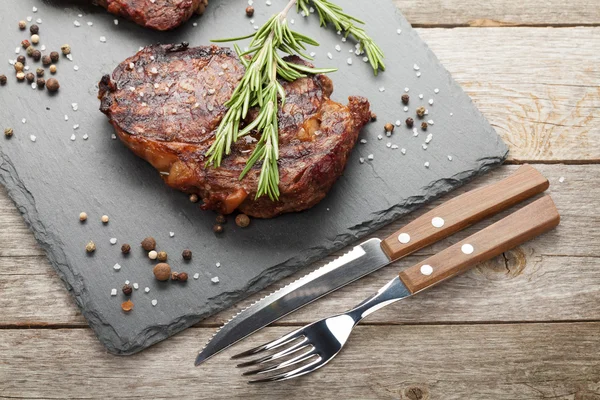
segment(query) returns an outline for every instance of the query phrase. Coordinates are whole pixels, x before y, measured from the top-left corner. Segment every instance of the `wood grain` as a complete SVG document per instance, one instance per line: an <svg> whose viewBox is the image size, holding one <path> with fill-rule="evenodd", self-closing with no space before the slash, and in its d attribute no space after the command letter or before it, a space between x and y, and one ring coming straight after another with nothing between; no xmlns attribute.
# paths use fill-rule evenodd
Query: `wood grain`
<svg viewBox="0 0 600 400"><path fill-rule="evenodd" d="M451 27L461 26L480 27L502 27L519 25L532 26L565 26L596 25L600 24L600 4L594 0L576 0L566 3L562 0L547 0L542 3L531 0L511 0L493 1L463 0L459 1L445 0L393 0L411 24L418 26L425 26L432 27L436 26Z"/></svg>
<svg viewBox="0 0 600 400"><path fill-rule="evenodd" d="M4 398L76 398L97 399L118 398L237 399L279 399L286 398L309 399L505 399L599 399L600 385L592 377L600 377L600 359L594 349L600 348L600 323L575 323L571 324L527 324L448 326L358 326L341 354L320 371L295 380L269 385L248 385L229 357L235 353L287 333L288 327L269 328L255 335L251 339L217 356L199 368L192 366L195 349L212 335L212 329L190 329L141 353L128 357L120 357L106 354L89 329L27 330L0 330L0 396Z"/></svg>
<svg viewBox="0 0 600 400"><path fill-rule="evenodd" d="M600 256L600 209L597 202L600 197L600 166L537 165L538 170L550 180L549 190L562 216L561 225L555 230L529 243L481 265L461 276L414 298L383 309L364 322L371 324L398 324L415 323L511 321L600 320L600 271L597 267ZM26 257L0 257L0 303L4 305L0 317L0 327L49 325L54 326L86 326L85 321L54 271L43 256ZM400 270L410 266L473 233L492 222L508 214L510 210L420 251L328 296L282 320L281 324L302 324L353 306L382 286ZM462 192L500 180L514 172L518 166L504 166L452 193L453 197ZM254 295L232 308L201 322L200 326L218 326L241 309L275 288ZM445 196L427 207L394 223L373 235L384 237L451 196ZM15 248L5 248L1 239L0 248L9 253L22 254L28 249L20 244L26 240L14 241ZM322 264L318 263L280 282L283 286ZM0 215L0 226L6 217ZM15 215L9 218L20 218L14 210ZM0 196L0 201L6 201L6 197Z"/></svg>

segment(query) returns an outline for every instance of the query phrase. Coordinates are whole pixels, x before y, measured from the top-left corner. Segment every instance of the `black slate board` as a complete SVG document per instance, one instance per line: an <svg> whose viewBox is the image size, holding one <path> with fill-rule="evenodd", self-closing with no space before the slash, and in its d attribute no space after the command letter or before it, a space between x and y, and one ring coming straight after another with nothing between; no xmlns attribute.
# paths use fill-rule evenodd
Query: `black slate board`
<svg viewBox="0 0 600 400"><path fill-rule="evenodd" d="M223 235L217 237L211 230L216 214L202 211L184 195L166 187L152 167L131 154L118 140L111 140L112 128L98 109L95 86L100 77L146 44L188 41L193 45L207 44L209 39L242 35L254 31L250 19L245 16L246 0L213 0L206 13L173 32L163 33L149 31L122 19L115 25L115 17L83 1L4 0L0 17L0 72L9 75L9 85L0 88L0 125L14 127L14 138L0 140L0 182L5 186L100 340L111 353L132 354L160 341L310 263L356 240L503 161L508 148L389 0L337 0L347 11L366 20L368 30L385 51L388 71L375 78L366 62L348 51L355 46L350 40L344 43L334 31L319 29L316 15L305 18L292 12L295 28L316 38L322 46L314 49L316 66L340 68L331 76L335 84L334 99L343 101L351 94L367 95L379 119L360 134L369 143L357 145L344 175L323 202L310 211L267 220L253 220L251 227L241 231L230 220ZM40 36L48 51L57 50L64 42L72 46L73 61L62 58L58 64L61 88L57 96L33 89L26 83L17 83L8 60L16 58L15 47L29 35L17 29L17 22L29 16L42 19ZM147 234L156 237L160 249L169 252L173 268L191 273L186 285L155 282L151 272L152 264L138 246ZM416 137L405 127L397 128L391 138L376 139L386 121L406 120L420 104L427 106L434 125ZM284 6L285 1L275 0L270 7L260 0L255 5L254 25L259 25ZM131 296L136 308L127 315L119 307L125 297L119 292L126 279L141 286ZM404 112L400 99L405 87L410 88L410 112ZM185 265L179 256L185 247L194 251L193 261ZM127 241L134 247L131 256L123 258L118 248ZM83 249L90 239L99 247L93 256L88 256ZM90 219L83 225L77 220L80 212L86 210ZM426 150L422 148L428 132L434 135ZM103 227L100 218L104 214L110 215L110 223ZM115 262L123 266L119 272L112 269ZM41 64L27 60L33 70ZM119 240L116 246L108 242L113 236ZM220 277L220 284L210 282L213 276ZM72 110L72 103L78 103L78 111ZM120 293L111 297L113 287ZM388 142L400 148L386 147ZM190 277L199 272L199 280Z"/></svg>

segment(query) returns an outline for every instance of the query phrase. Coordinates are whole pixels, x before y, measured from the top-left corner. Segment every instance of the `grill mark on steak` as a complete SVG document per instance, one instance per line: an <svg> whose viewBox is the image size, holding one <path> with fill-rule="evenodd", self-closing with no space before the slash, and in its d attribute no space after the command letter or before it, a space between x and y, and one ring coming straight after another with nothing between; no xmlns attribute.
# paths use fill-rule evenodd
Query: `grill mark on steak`
<svg viewBox="0 0 600 400"><path fill-rule="evenodd" d="M196 193L204 200L203 208L230 214L236 209L253 217L268 218L284 213L304 210L313 206L322 200L333 184L342 173L350 153L355 144L360 130L370 119L369 102L363 97L350 97L347 107L330 99L333 88L331 80L323 75L310 76L291 82L281 81L286 93L286 103L279 111L279 145L280 199L274 202L265 196L255 199L261 164L257 163L242 181L238 179L259 137L258 133L254 132L233 145L231 155L224 157L220 168L205 167L205 153L213 142L215 131L226 111L225 103L244 74L244 68L232 50L215 46L190 48L186 46L155 45L145 48L119 65L111 76L105 75L99 85L100 110L108 116L120 139L136 154L146 160L163 173L162 178L169 186L187 193ZM256 115L256 110L251 110L248 121ZM294 62L304 62L298 58L290 58Z"/></svg>
<svg viewBox="0 0 600 400"><path fill-rule="evenodd" d="M142 26L162 31L173 29L185 22L195 13L202 14L208 4L208 0L105 0L96 0L97 4L105 8L113 14L129 19Z"/></svg>

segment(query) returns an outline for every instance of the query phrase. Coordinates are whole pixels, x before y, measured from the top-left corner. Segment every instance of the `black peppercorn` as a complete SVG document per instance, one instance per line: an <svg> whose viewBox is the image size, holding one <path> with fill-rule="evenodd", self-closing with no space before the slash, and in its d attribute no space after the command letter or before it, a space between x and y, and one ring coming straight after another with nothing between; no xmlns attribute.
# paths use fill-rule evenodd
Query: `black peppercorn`
<svg viewBox="0 0 600 400"><path fill-rule="evenodd" d="M35 61L39 61L42 57L41 52L38 50L34 50L32 53L32 57Z"/></svg>
<svg viewBox="0 0 600 400"><path fill-rule="evenodd" d="M0 85L4 86L7 83L7 79L6 75L0 75Z"/></svg>
<svg viewBox="0 0 600 400"><path fill-rule="evenodd" d="M183 259L188 261L191 260L192 256L192 252L188 249L185 249L182 253L182 255Z"/></svg>
<svg viewBox="0 0 600 400"><path fill-rule="evenodd" d="M129 254L131 249L131 246L128 244L123 244L121 247L121 252L124 254Z"/></svg>
<svg viewBox="0 0 600 400"><path fill-rule="evenodd" d="M409 117L410 118L407 118L405 122L406 122L407 127L412 128L414 124L414 122L413 118Z"/></svg>
<svg viewBox="0 0 600 400"><path fill-rule="evenodd" d="M422 130L427 130L428 126L427 122L422 122L421 126Z"/></svg>
<svg viewBox="0 0 600 400"><path fill-rule="evenodd" d="M51 92L53 92L57 91L60 87L59 83L56 79L52 78L51 78L47 80L46 85L47 89Z"/></svg>
<svg viewBox="0 0 600 400"><path fill-rule="evenodd" d="M55 51L54 51L50 53L50 57L53 63L54 62L58 62L60 57L59 58L59 53Z"/></svg>
<svg viewBox="0 0 600 400"><path fill-rule="evenodd" d="M419 118L423 118L425 114L426 110L425 107L421 106L416 109L416 113Z"/></svg>
<svg viewBox="0 0 600 400"><path fill-rule="evenodd" d="M39 26L34 24L30 26L30 30L31 34L38 34L39 32Z"/></svg>
<svg viewBox="0 0 600 400"><path fill-rule="evenodd" d="M248 6L245 11L246 11L246 14L248 17L252 17L254 14L254 8L252 6Z"/></svg>
<svg viewBox="0 0 600 400"><path fill-rule="evenodd" d="M45 79L40 77L41 78L38 78L36 82L37 86L39 89L43 89L45 86Z"/></svg>
<svg viewBox="0 0 600 400"><path fill-rule="evenodd" d="M46 66L51 64L52 62L51 57L48 55L46 55L42 57L42 64Z"/></svg>
<svg viewBox="0 0 600 400"><path fill-rule="evenodd" d="M17 62L21 62L23 64L27 63L26 62L26 57L22 55L19 55L17 58Z"/></svg>
<svg viewBox="0 0 600 400"><path fill-rule="evenodd" d="M226 223L227 220L225 216L221 214L220 214L216 217L216 221L218 224L222 224Z"/></svg>
<svg viewBox="0 0 600 400"><path fill-rule="evenodd" d="M213 232L221 234L224 230L223 226L219 224L217 224L213 226Z"/></svg>
<svg viewBox="0 0 600 400"><path fill-rule="evenodd" d="M405 105L409 103L409 95L407 94L403 94L401 98L403 104L405 104Z"/></svg>
<svg viewBox="0 0 600 400"><path fill-rule="evenodd" d="M133 289L131 285L127 284L125 284L122 289L123 293L126 295L131 295L131 294L133 291Z"/></svg>
<svg viewBox="0 0 600 400"><path fill-rule="evenodd" d="M42 77L44 76L45 70L42 68L37 68L36 70L36 74L38 77Z"/></svg>
<svg viewBox="0 0 600 400"><path fill-rule="evenodd" d="M29 72L30 73L27 73L25 77L26 77L27 81L31 83L32 82L35 80L35 75L33 73Z"/></svg>

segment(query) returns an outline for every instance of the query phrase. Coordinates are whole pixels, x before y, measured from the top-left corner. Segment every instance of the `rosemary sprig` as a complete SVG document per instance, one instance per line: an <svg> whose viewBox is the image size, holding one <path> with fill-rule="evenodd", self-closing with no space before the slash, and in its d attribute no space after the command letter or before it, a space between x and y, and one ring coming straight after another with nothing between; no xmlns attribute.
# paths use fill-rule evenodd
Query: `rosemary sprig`
<svg viewBox="0 0 600 400"><path fill-rule="evenodd" d="M385 65L383 61L384 55L380 47L368 35L364 29L355 24L364 24L364 22L357 18L347 14L343 10L340 6L332 3L328 0L297 0L297 7L298 11L302 10L305 15L309 15L310 10L309 5L311 4L316 10L320 19L320 25L326 27L330 22L334 26L336 30L342 32L346 38L351 35L355 38L359 44L359 52L365 52L376 76L380 70L385 71Z"/></svg>
<svg viewBox="0 0 600 400"><path fill-rule="evenodd" d="M207 152L207 165L220 166L224 155L231 154L231 147L239 138L248 134L255 130L262 134L239 179L243 178L257 162L262 161L262 166L257 188L256 199L266 194L272 200L277 200L279 196L279 174L277 162L279 157L278 140L279 129L277 116L279 107L285 105L285 93L282 86L277 80L278 76L288 81L293 81L307 75L333 72L337 69L324 69L312 68L285 60L279 53L301 56L306 59L313 59L304 53L307 45L318 46L318 42L289 28L286 18L287 14L294 5L308 16L310 12L308 5L312 4L318 13L321 26L326 26L330 23L347 37L351 35L358 41L360 52L366 52L375 74L385 69L382 51L358 24L364 24L362 21L345 13L342 8L326 0L290 0L282 12L273 16L255 33L242 37L216 40L212 42L226 42L252 38L247 51L242 52L237 44L233 46L246 71L231 97L225 104L228 109L215 134L215 140ZM240 126L252 107L259 107L258 116L244 128Z"/></svg>

